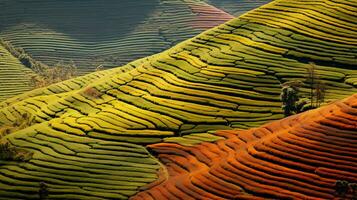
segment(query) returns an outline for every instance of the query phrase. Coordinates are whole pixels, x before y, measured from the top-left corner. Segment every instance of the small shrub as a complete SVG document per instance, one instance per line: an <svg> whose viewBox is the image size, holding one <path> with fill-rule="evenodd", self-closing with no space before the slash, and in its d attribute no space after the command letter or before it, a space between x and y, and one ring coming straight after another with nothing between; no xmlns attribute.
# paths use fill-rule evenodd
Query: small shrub
<svg viewBox="0 0 357 200"><path fill-rule="evenodd" d="M18 129L22 129L32 125L34 121L34 116L30 115L32 114L27 113L23 113L22 115L13 122L12 126L18 128Z"/></svg>
<svg viewBox="0 0 357 200"><path fill-rule="evenodd" d="M338 196L340 196L344 197L349 194L351 194L353 200L357 199L357 183L349 183L348 181L344 180L337 180L335 183L335 191Z"/></svg>
<svg viewBox="0 0 357 200"><path fill-rule="evenodd" d="M94 98L98 98L103 94L95 88L91 87L87 87L89 88L86 88L83 92L84 95L88 97Z"/></svg>
<svg viewBox="0 0 357 200"><path fill-rule="evenodd" d="M11 133L14 128L13 126L6 125L2 125L4 126L0 127L0 138L1 138Z"/></svg>

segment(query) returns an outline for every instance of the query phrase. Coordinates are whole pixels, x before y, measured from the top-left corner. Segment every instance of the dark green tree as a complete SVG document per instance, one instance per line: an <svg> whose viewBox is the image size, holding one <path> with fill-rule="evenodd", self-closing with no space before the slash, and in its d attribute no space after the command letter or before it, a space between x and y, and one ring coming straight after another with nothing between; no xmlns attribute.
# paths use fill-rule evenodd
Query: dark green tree
<svg viewBox="0 0 357 200"><path fill-rule="evenodd" d="M293 114L298 112L297 107L297 103L299 100L298 91L299 93L299 87L300 83L298 82L287 82L282 85L281 95L280 93L280 99L282 102L282 109L284 110L284 114L285 116L289 116Z"/></svg>
<svg viewBox="0 0 357 200"><path fill-rule="evenodd" d="M347 193L349 189L349 182L344 180L337 180L335 183L335 190L337 194L337 195L341 196L345 196Z"/></svg>

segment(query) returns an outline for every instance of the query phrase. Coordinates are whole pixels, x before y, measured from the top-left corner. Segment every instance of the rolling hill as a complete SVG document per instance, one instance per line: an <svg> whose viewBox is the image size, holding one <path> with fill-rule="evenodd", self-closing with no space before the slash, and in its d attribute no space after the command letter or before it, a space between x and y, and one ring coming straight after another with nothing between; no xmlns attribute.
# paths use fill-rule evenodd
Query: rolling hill
<svg viewBox="0 0 357 200"><path fill-rule="evenodd" d="M357 94L328 106L267 124L261 127L248 130L217 131L216 135L225 138L214 142L205 142L194 145L184 145L176 143L161 143L148 146L157 153L160 161L165 165L168 175L163 174L159 181L150 188L138 194L131 199L225 199L303 199L310 200L339 198L335 191L335 181L340 180L345 180L353 183L357 182ZM351 193L341 199L352 199Z"/></svg>
<svg viewBox="0 0 357 200"><path fill-rule="evenodd" d="M327 86L326 102L344 98L357 92L356 61L357 44L355 19L356 1L344 1L337 3L333 0L306 1L277 0L181 43L161 53L137 60L121 67L93 73L19 95L0 103L0 124L4 127L11 126L24 120L28 126L12 131L0 139L2 144L10 144L16 149L28 152L31 157L25 162L0 160L0 199L38 199L39 182L47 182L51 199L127 199L149 186L162 174L170 175L163 165L146 146L164 142L172 142L199 146L201 142L226 141L223 132L214 133L209 131L238 128L249 129L283 117L279 98L281 83L294 79L305 80L309 62L314 62L320 78ZM288 190L295 191L297 197L311 196L316 197L326 197L332 182L331 177L326 186L311 186L311 180L300 180L298 187L284 188L282 194L275 187L281 187L276 180L267 184L274 194L266 194L273 199L278 195L288 195ZM355 96L343 103L348 111L344 119L336 118L329 119L337 123L347 123L346 127L339 127L343 133L341 137L350 138L352 143L356 138L346 130L355 118ZM321 160L323 169L316 173L335 178L334 173L345 176L347 168L339 166L347 163L336 149L337 172L331 171L325 157ZM305 160L285 166L278 159L268 160L276 167L291 167L304 173L313 170L310 166L312 157L308 154ZM248 176L253 185L249 190L243 187L247 194L262 196L254 174L239 174L233 177ZM356 152L349 142L336 136L336 141L325 141L327 147L331 142L343 151L350 145L350 152ZM288 159L297 159L293 155L301 149L282 153L257 144L263 150ZM280 125L287 128L295 121L289 118ZM305 84L300 93L309 93L308 85ZM232 139L239 143L236 132L231 131ZM264 136L259 134L246 140L253 140ZM267 133L273 136L261 141L270 141L276 134ZM293 183L284 175L281 180ZM317 114L327 109L308 112ZM312 188L318 188L317 193L311 193ZM186 182L179 187L186 189ZM308 113L299 116L310 117ZM306 184L306 191L300 188ZM277 145L273 148L285 148ZM316 136L315 141L322 139Z"/></svg>
<svg viewBox="0 0 357 200"><path fill-rule="evenodd" d="M111 68L126 64L131 61L160 52L184 40L192 37L203 31L218 25L234 17L202 1L164 0L134 1L108 1L104 2L95 0L87 1L54 1L5 0L0 2L1 11L0 16L0 38L4 39L17 48L22 48L35 59L51 66L75 63L78 68L77 72L80 76L93 71L97 66L102 65L106 68ZM14 84L4 82L3 86L0 91L0 101L30 90L31 87L23 85L14 89ZM255 0L245 4L239 3L235 8L243 12L263 4L265 2ZM2 64L0 68L2 79L14 80L14 76L27 78L23 74L12 71L11 77L6 75L10 69L6 69L6 65ZM0 62L12 65L13 59L6 60L4 56Z"/></svg>
<svg viewBox="0 0 357 200"><path fill-rule="evenodd" d="M61 61L65 63L72 61L77 64L79 75L94 71L95 67L101 64L109 68L126 64L131 61L160 52L183 40L188 39L207 29L222 23L233 17L226 13L201 1L190 0L186 1L180 0L157 0L135 1L126 0L118 1L111 0L105 2L96 0L86 1L51 1L8 0L0 2L2 10L0 17L0 36L9 41L16 47L22 47L37 60L49 65L54 65ZM260 1L252 1L249 8L253 9L264 3ZM247 5L237 9L243 11L247 11Z"/></svg>

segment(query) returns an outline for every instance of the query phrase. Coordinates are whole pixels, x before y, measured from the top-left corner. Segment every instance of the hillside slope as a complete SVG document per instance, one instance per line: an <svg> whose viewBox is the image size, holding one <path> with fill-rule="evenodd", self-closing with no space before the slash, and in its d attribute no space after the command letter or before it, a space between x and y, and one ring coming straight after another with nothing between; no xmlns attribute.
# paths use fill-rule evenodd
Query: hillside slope
<svg viewBox="0 0 357 200"><path fill-rule="evenodd" d="M16 1L1 1L0 6L3 10L0 14L0 37L10 42L18 48L22 48L37 60L49 65L74 64L78 67L77 74L82 75L94 71L97 66L102 65L106 68L123 65L133 60L160 52L185 39L190 38L207 29L213 27L233 18L228 14L200 1L155 1L135 2L131 1L111 2L91 1L84 4L80 1L72 2L46 1ZM28 77L11 69L6 69L6 66L13 66L14 59L9 57L1 57L1 79L10 81L3 81L0 93L0 101L33 89L29 84L21 84L29 80ZM14 77L21 83L15 90ZM23 69L29 72L31 70ZM23 80L18 79L20 76Z"/></svg>
<svg viewBox="0 0 357 200"><path fill-rule="evenodd" d="M347 1L339 4L326 0L310 2L278 0L208 31L161 53L130 63L126 66L90 74L26 93L0 103L0 124L5 126L12 124L26 114L32 116L28 127L11 133L1 139L1 142L9 142L16 147L33 153L32 158L26 162L1 161L0 170L0 196L6 199L17 198L36 199L40 181L45 181L51 190L50 199L126 199L138 192L139 188L157 179L161 163L145 149L144 145L170 141L170 137L184 135L181 140L194 144L201 141L213 141L222 138L205 132L212 130L255 127L269 121L282 118L281 104L279 100L280 84L288 80L295 79L305 80L309 60L315 62L321 78L328 86L326 101L343 98L356 93L356 55L357 49L356 26L352 23L356 16L356 5ZM308 92L306 85L302 92ZM319 22L319 26L311 25Z"/></svg>
<svg viewBox="0 0 357 200"><path fill-rule="evenodd" d="M205 0L206 3L213 6L218 8L234 16L239 16L253 9L270 2L270 0L254 0L256 1L248 0Z"/></svg>
<svg viewBox="0 0 357 200"><path fill-rule="evenodd" d="M54 65L61 61L68 62L73 61L77 64L80 75L93 71L95 67L101 64L109 68L126 64L131 61L160 52L184 40L192 37L207 29L213 27L233 18L228 14L201 1L166 0L126 1L77 1L73 2L67 1L27 1L12 0L0 2L2 10L0 17L0 36L9 41L15 46L23 48L36 59L50 65ZM264 3L256 4L252 1L252 9ZM197 27L197 23L205 25Z"/></svg>
<svg viewBox="0 0 357 200"><path fill-rule="evenodd" d="M18 59L14 57L0 44L0 102L10 97L12 97L28 91L32 89L30 85L30 78L33 73L30 69L26 68Z"/></svg>
<svg viewBox="0 0 357 200"><path fill-rule="evenodd" d="M344 180L357 183L357 93L354 96L325 107L294 116L259 127L244 131L219 131L215 134L225 138L213 143L205 142L198 145L188 146L172 143L161 143L148 146L156 153L167 169L169 176L161 179L161 183L137 195L131 199L260 199L303 199L307 200L328 199L333 199L338 197L335 192L335 181ZM352 199L351 193L342 199Z"/></svg>

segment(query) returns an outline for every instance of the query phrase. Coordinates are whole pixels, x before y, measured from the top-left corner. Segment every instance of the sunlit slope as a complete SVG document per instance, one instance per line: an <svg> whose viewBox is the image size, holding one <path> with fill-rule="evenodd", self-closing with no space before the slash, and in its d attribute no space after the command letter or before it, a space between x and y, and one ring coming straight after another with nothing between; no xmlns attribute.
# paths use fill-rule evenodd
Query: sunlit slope
<svg viewBox="0 0 357 200"><path fill-rule="evenodd" d="M201 1L165 0L156 0L136 1L126 0L116 1L112 0L103 2L98 0L90 1L58 1L52 0L46 1L12 0L0 2L2 10L0 14L0 37L12 42L14 46L23 48L36 59L50 65L54 65L61 61L69 62L73 61L78 67L78 72L82 74L93 71L95 67L102 64L108 68L125 64L131 61L160 52L184 40L192 37L203 31L225 22L228 18L220 17L226 13L213 10L193 10L193 6L210 6ZM199 17L201 23L206 23L204 27L200 26L194 26L197 20Z"/></svg>
<svg viewBox="0 0 357 200"><path fill-rule="evenodd" d="M0 104L0 123L4 125L12 123L24 113L29 113L35 117L33 125L2 138L1 142L8 141L19 148L24 148L34 153L33 158L27 162L4 162L0 165L1 185L0 196L5 199L28 198L36 198L40 181L44 181L49 185L50 199L111 199L126 199L138 192L140 187L144 186L156 179L160 163L144 149L143 145L157 143L164 141L179 141L188 144L195 144L201 141L214 141L221 138L205 132L212 130L255 127L269 121L282 118L281 104L279 100L280 84L293 78L304 80L309 61L314 61L321 78L328 86L326 101L343 98L356 93L355 69L356 41L354 34L339 35L342 33L356 31L355 26L338 26L320 32L320 26L313 29L308 26L312 21L307 16L318 18L320 23L328 25L323 19L333 14L332 20L340 20L341 24L349 24L348 20L355 18L354 12L346 12L355 8L347 2L324 8L324 13L317 13L311 9L322 4L331 5L331 1L316 1L310 5L304 2L297 1L289 7L299 14L293 15L293 11L280 8L286 1L277 1L266 6L204 33L161 53L131 63L125 66L91 74L19 95ZM264 20L254 13L263 13L276 8L282 11ZM170 139L174 136L185 136L180 139ZM309 33L314 30L322 35ZM301 93L309 91L305 86ZM298 8L307 5L310 9ZM283 19L285 23L274 23ZM166 174L164 169L160 174ZM198 135L193 133L207 133Z"/></svg>
<svg viewBox="0 0 357 200"><path fill-rule="evenodd" d="M0 102L6 99L20 94L28 91L32 89L30 85L30 78L33 73L30 69L26 68L21 62L10 54L4 47L0 45Z"/></svg>
<svg viewBox="0 0 357 200"><path fill-rule="evenodd" d="M190 146L171 143L161 143L148 146L158 154L158 158L164 163L169 174L164 176L151 188L137 195L131 199L172 199L176 198L185 199L303 199L307 200L326 199L335 199L335 181L344 180L351 182L357 182L357 95L325 107L281 120L256 128L245 131L219 131L215 134L225 138L212 143L206 142L196 145ZM351 193L342 199L352 199Z"/></svg>

